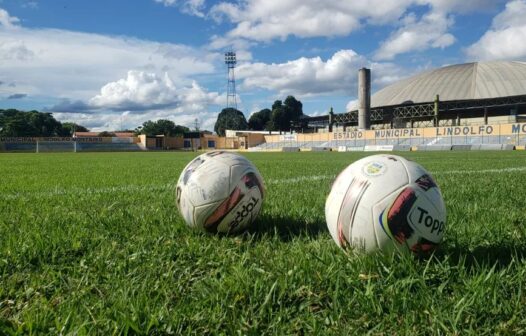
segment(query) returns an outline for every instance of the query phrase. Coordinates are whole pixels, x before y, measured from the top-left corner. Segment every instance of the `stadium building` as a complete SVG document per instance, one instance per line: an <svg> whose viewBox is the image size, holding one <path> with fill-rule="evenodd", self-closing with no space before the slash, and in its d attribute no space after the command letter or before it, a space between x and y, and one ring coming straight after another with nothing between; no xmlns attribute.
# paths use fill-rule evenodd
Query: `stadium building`
<svg viewBox="0 0 526 336"><path fill-rule="evenodd" d="M400 81L384 88L370 96L370 73L368 69L361 69L359 73L358 108L345 113L335 114L331 111L328 115L305 118L295 125L298 132L301 128L306 133L283 137L265 137L266 143L258 147L262 149L271 149L302 150L307 147L316 150L332 149L347 150L396 150L419 149L423 150L476 149L523 149L526 141L526 107L526 62L495 61L470 63L448 66L424 72Z"/></svg>
<svg viewBox="0 0 526 336"><path fill-rule="evenodd" d="M373 128L391 128L453 126L526 121L526 99L526 62L494 61L492 62L480 62L452 65L424 72L390 85L372 95L370 105L370 122ZM302 121L312 127L330 127L328 126L358 127L358 109L346 113L307 118Z"/></svg>

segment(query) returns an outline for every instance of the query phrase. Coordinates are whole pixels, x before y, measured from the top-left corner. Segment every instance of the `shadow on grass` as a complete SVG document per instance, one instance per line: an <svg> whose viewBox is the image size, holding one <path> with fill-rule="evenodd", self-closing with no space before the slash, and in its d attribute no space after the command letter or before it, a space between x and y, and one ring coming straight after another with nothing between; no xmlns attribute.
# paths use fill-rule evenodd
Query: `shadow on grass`
<svg viewBox="0 0 526 336"><path fill-rule="evenodd" d="M495 243L482 246L470 247L466 245L459 244L454 246L443 245L436 254L437 259L443 260L447 258L456 264L462 264L466 267L470 268L485 265L491 266L496 265L497 270L498 269L504 268L510 265L513 261L517 261L526 258L526 244L522 243L517 244L512 242L506 243L503 242L499 243Z"/></svg>
<svg viewBox="0 0 526 336"><path fill-rule="evenodd" d="M309 223L290 217L282 217L270 216L266 214L261 214L253 225L248 231L248 233L251 237L251 239L258 240L271 238L275 237L283 241L287 242L292 240L296 237L305 237L314 238L328 231L324 222L318 221Z"/></svg>

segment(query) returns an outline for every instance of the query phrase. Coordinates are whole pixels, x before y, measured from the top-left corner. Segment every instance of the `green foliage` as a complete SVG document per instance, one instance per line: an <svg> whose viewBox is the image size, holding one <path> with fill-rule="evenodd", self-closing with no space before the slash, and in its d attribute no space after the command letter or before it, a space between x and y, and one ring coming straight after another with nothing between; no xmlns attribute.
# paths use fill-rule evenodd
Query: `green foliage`
<svg viewBox="0 0 526 336"><path fill-rule="evenodd" d="M63 122L62 125L63 129L66 131L68 136L72 136L74 133L75 132L89 132L89 130L83 126L77 124L72 122Z"/></svg>
<svg viewBox="0 0 526 336"><path fill-rule="evenodd" d="M340 250L329 235L324 218L324 204L334 178L344 167L369 153L247 153L247 157L257 166L265 179L267 190L262 212L251 230L238 236L219 236L194 232L185 225L175 206L174 186L180 173L195 153L100 153L20 154L0 155L0 335L46 334L81 335L144 334L247 335L520 335L526 332L526 223L524 212L526 193L526 153L517 151L492 152L409 152L401 154L419 163L431 171L443 193L448 213L446 234L440 250L431 258L422 260L410 256L390 255L359 256Z"/></svg>
<svg viewBox="0 0 526 336"><path fill-rule="evenodd" d="M97 137L114 137L116 136L114 132L103 131L103 132L98 133Z"/></svg>
<svg viewBox="0 0 526 336"><path fill-rule="evenodd" d="M169 136L183 135L183 133L191 131L188 127L177 125L172 121L164 119L160 119L156 121L149 120L143 123L143 125L136 129L136 134L145 134L148 136L162 135Z"/></svg>
<svg viewBox="0 0 526 336"><path fill-rule="evenodd" d="M224 108L218 115L217 120L214 127L214 130L218 135L223 136L225 135L225 130L229 129L232 130L248 130L248 124L244 115L241 111L233 108Z"/></svg>
<svg viewBox="0 0 526 336"><path fill-rule="evenodd" d="M69 136L68 130L63 128L62 124L59 121L55 120L51 113L44 113L36 111L32 111L26 112L13 109L6 110L0 110L0 136L13 137L42 137L65 136Z"/></svg>
<svg viewBox="0 0 526 336"><path fill-rule="evenodd" d="M272 113L270 109L263 109L251 115L248 122L248 125L251 130L265 130L267 127L270 120L271 114Z"/></svg>
<svg viewBox="0 0 526 336"><path fill-rule="evenodd" d="M302 107L302 103L294 98L293 96L288 96L283 103L281 100L276 100L272 106L272 112L269 125L275 130L286 131L290 130L292 123L297 122L303 114Z"/></svg>

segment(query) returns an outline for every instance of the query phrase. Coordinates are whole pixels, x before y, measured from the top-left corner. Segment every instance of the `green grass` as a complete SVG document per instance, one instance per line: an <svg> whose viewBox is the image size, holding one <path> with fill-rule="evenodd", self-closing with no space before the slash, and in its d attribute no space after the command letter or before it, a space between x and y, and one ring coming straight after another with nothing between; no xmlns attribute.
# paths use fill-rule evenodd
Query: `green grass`
<svg viewBox="0 0 526 336"><path fill-rule="evenodd" d="M415 160L432 172L442 190L448 210L447 231L440 250L430 259L418 260L410 256L356 256L344 254L331 239L324 222L324 204L334 175L366 153L251 153L245 154L260 170L266 181L268 193L256 228L234 238L193 232L187 228L175 208L174 186L182 169L195 153L0 154L0 334L235 334L407 334L526 334L526 152L414 152L401 154Z"/></svg>

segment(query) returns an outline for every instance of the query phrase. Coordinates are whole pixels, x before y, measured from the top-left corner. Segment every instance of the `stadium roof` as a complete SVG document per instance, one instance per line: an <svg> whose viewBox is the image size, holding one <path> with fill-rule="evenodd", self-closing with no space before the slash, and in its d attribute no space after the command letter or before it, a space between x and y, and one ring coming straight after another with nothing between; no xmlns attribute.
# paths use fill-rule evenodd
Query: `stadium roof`
<svg viewBox="0 0 526 336"><path fill-rule="evenodd" d="M453 65L431 70L397 82L380 90L371 97L371 107L377 107L416 103L433 102L437 93L441 101L471 100L526 95L526 62L506 61L493 61L491 62L481 62Z"/></svg>

